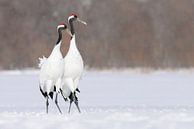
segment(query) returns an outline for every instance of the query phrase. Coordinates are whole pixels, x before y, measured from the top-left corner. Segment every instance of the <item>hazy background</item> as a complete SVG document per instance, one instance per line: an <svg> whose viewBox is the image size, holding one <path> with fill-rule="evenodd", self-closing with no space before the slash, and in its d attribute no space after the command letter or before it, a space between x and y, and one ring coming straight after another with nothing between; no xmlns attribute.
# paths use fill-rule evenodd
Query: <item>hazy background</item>
<svg viewBox="0 0 194 129"><path fill-rule="evenodd" d="M0 69L10 69L37 68L38 58L43 55L48 56L50 53L57 39L57 35L56 28L57 24L63 21L67 22L67 17L71 12L75 12L80 18L88 23L88 27L77 23L75 24L77 32L77 44L82 55L85 61L85 65L89 68L132 68L136 67L159 68L189 68L194 66L194 0L36 0L0 0ZM64 56L67 50L69 38L66 34L65 36L62 48Z"/></svg>

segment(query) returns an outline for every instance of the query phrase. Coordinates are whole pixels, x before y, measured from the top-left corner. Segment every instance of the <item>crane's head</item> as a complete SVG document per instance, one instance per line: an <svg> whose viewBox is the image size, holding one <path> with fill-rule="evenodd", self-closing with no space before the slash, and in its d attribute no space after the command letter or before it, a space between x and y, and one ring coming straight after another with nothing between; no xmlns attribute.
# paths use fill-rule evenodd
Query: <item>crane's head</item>
<svg viewBox="0 0 194 129"><path fill-rule="evenodd" d="M84 21L80 20L76 14L75 13L71 13L68 18L68 22L75 21L77 21L85 25L86 25L88 24Z"/></svg>
<svg viewBox="0 0 194 129"><path fill-rule="evenodd" d="M67 29L67 25L65 23L61 22L62 23L59 23L57 27L57 31L61 31L65 30L71 37L72 35L68 28Z"/></svg>
<svg viewBox="0 0 194 129"><path fill-rule="evenodd" d="M67 29L67 25L64 23L62 22L58 24L57 29L58 30L63 30Z"/></svg>

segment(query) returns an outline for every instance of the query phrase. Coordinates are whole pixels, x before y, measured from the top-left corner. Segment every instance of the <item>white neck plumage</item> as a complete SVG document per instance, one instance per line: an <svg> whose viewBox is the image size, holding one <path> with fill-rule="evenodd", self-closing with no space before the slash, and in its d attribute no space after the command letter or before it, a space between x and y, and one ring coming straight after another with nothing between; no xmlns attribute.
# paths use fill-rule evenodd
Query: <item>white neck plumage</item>
<svg viewBox="0 0 194 129"><path fill-rule="evenodd" d="M70 46L68 52L69 53L74 53L74 54L78 53L79 55L79 51L76 44L75 37L75 32L73 23L74 19L74 17L70 16L68 19L69 25L70 23L70 28L72 35L71 41L70 42Z"/></svg>
<svg viewBox="0 0 194 129"><path fill-rule="evenodd" d="M72 36L72 38L70 42L69 52L77 53L78 52L79 53L76 43L75 34Z"/></svg>

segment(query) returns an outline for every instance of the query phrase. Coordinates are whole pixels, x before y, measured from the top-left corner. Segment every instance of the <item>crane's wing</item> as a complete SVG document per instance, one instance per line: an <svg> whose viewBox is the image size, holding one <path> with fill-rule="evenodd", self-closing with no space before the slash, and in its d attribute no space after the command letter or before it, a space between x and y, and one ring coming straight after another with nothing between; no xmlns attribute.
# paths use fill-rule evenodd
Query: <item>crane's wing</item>
<svg viewBox="0 0 194 129"><path fill-rule="evenodd" d="M47 59L44 55L42 58L40 56L39 61L39 65L38 63L39 68L41 68L43 64L47 61Z"/></svg>

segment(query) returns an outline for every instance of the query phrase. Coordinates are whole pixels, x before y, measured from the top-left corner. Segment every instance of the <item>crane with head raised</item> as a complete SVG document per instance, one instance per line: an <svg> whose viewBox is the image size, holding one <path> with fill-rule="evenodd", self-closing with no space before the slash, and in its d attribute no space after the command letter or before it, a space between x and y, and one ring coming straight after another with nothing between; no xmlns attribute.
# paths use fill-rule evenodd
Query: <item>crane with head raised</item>
<svg viewBox="0 0 194 129"><path fill-rule="evenodd" d="M70 43L69 49L65 57L64 58L64 73L62 83L60 90L62 95L65 100L68 99L70 100L69 111L68 111L70 114L71 106L72 102L74 102L79 112L81 112L78 103L78 98L76 95L76 91L79 92L80 92L78 88L78 84L83 72L84 68L84 63L81 55L77 47L76 42L75 35L74 22L77 21L81 23L86 25L86 22L80 20L76 14L71 14L68 18L68 22L70 26L70 29L72 36Z"/></svg>

